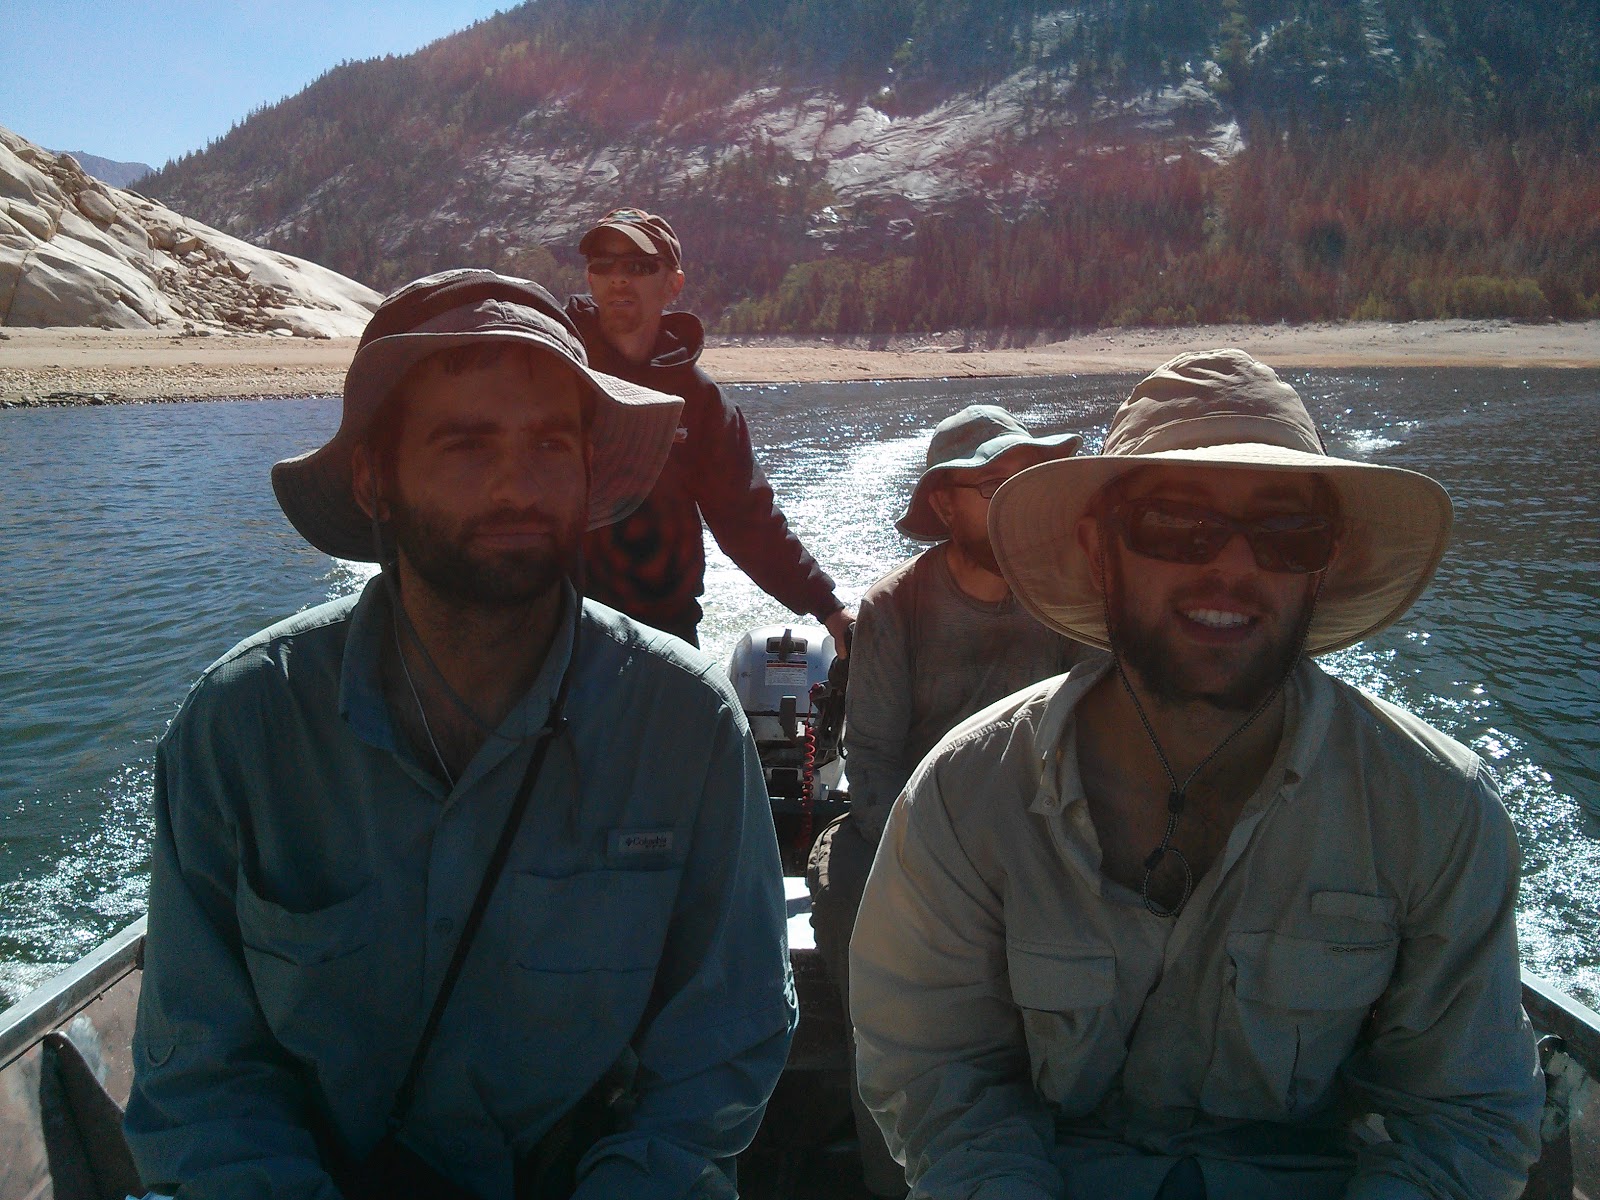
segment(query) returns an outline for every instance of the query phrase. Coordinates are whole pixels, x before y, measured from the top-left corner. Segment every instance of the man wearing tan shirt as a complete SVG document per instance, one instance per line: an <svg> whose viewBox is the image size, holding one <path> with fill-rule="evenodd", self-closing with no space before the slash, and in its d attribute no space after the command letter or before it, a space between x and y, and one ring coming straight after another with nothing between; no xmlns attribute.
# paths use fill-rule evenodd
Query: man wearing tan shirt
<svg viewBox="0 0 1600 1200"><path fill-rule="evenodd" d="M1101 456L1046 463L1012 479L993 498L989 525L997 559L1016 596L1046 625L1113 654L997 704L957 727L916 772L891 816L854 931L851 971L861 1090L919 1196L1202 1198L1516 1197L1537 1151L1541 1085L1531 1030L1521 1009L1515 925L1516 839L1486 765L1473 753L1413 716L1326 675L1312 657L1353 644L1400 618L1433 575L1449 536L1451 504L1439 484L1409 471L1331 458L1294 389L1240 350L1181 355L1142 381L1114 418ZM1352 1116L1380 1115L1387 1138L1358 1148L1348 1135Z"/></svg>

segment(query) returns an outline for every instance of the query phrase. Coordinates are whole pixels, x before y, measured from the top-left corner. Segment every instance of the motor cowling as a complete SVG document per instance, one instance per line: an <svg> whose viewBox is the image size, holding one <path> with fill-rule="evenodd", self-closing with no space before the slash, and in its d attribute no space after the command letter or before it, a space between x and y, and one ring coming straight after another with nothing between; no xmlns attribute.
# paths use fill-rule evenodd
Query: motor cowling
<svg viewBox="0 0 1600 1200"><path fill-rule="evenodd" d="M834 640L821 625L769 625L748 631L734 648L727 670L751 728L760 757L787 870L802 868L816 830L844 811L847 800L842 787L843 765L839 750L844 694L842 659L836 668Z"/></svg>

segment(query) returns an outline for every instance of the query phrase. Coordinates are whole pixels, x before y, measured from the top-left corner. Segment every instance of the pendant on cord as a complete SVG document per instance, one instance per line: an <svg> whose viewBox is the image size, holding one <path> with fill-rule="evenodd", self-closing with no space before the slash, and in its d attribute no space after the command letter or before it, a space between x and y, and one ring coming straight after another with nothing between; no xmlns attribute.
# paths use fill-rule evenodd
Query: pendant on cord
<svg viewBox="0 0 1600 1200"><path fill-rule="evenodd" d="M1183 789L1174 788L1169 795L1168 802L1169 813L1166 828L1160 843L1144 861L1144 876L1141 891L1143 902L1148 911L1161 918L1177 917L1192 894L1194 880L1192 870L1185 856L1169 843L1180 819L1185 802ZM1151 895L1151 882L1155 871L1167 856L1175 858L1183 872L1183 884L1177 900L1171 907L1160 905Z"/></svg>

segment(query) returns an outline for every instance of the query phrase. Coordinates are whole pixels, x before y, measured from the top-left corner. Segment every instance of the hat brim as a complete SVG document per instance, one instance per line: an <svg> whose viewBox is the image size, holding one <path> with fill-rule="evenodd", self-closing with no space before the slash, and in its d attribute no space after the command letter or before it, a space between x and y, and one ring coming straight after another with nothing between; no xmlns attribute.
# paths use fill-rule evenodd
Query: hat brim
<svg viewBox="0 0 1600 1200"><path fill-rule="evenodd" d="M621 520L640 505L655 485L672 446L683 405L683 399L642 387L574 362L564 348L530 328L493 331L395 334L360 348L347 371L342 421L332 440L316 450L274 464L271 475L277 501L295 528L310 544L334 557L354 561L378 561L370 519L354 498L352 461L355 448L365 442L376 410L413 365L430 355L462 345L501 342L525 344L573 375L596 398L589 438L594 453L587 518L591 529Z"/></svg>
<svg viewBox="0 0 1600 1200"><path fill-rule="evenodd" d="M1052 461L1025 470L1004 483L990 503L989 537L1003 575L1022 605L1045 625L1085 644L1109 650L1103 600L1095 585L1090 560L1078 541L1077 528L1097 493L1114 480L1135 470L1170 466L1202 467L1208 470L1316 474L1337 492L1341 508L1341 537L1334 561L1330 564L1307 637L1306 654L1317 655L1353 645L1398 620L1426 588L1445 552L1454 518L1446 489L1431 478L1405 469L1351 461L1271 445L1247 443L1131 455L1095 456Z"/></svg>
<svg viewBox="0 0 1600 1200"><path fill-rule="evenodd" d="M937 542L950 537L949 529L933 509L929 499L948 473L985 467L1017 451L1029 449L1046 454L1047 461L1074 455L1081 446L1082 436L1072 433L1037 437L1007 433L984 442L968 457L937 464L925 470L916 485L904 513L896 523L896 529L903 535L916 541Z"/></svg>
<svg viewBox="0 0 1600 1200"><path fill-rule="evenodd" d="M625 237L643 254L661 259L674 269L681 268L679 250L664 238L659 241L651 235L647 227L635 222L622 221L614 222L603 221L585 233L579 243L579 253L585 257L591 257L597 254L596 240L602 232L613 231Z"/></svg>

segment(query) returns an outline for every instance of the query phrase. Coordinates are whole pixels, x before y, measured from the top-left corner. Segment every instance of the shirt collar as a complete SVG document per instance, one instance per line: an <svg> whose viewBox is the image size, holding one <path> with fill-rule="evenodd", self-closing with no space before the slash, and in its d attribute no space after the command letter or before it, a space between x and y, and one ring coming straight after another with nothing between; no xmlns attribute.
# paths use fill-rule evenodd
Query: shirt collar
<svg viewBox="0 0 1600 1200"><path fill-rule="evenodd" d="M1282 783L1286 794L1311 773L1314 761L1326 745L1334 711L1336 695L1333 681L1313 659L1303 657L1290 676L1286 686L1289 702L1286 711L1285 737L1290 740L1289 753L1282 758L1284 773Z"/></svg>
<svg viewBox="0 0 1600 1200"><path fill-rule="evenodd" d="M1285 735L1290 741L1288 753L1279 756L1283 771L1281 785L1287 795L1308 775L1326 740L1334 706L1335 694L1331 678L1312 660L1304 657L1291 673L1285 686L1288 696ZM1029 810L1045 815L1059 813L1082 795L1063 796L1056 761L1065 744L1065 734L1081 699L1114 668L1110 654L1092 656L1074 668L1047 699L1037 727L1035 748L1040 758L1040 788Z"/></svg>
<svg viewBox="0 0 1600 1200"><path fill-rule="evenodd" d="M340 712L358 737L377 748L393 752L397 750L395 729L383 695L380 665L384 640L392 637L393 621L388 591L380 574L369 580L352 609L341 669ZM479 773L543 727L574 649L574 611L579 599L570 582L563 580L561 609L554 639L541 669L525 696L513 707L496 731L502 736L490 740L468 768L468 775ZM497 746L502 753L484 753Z"/></svg>
<svg viewBox="0 0 1600 1200"><path fill-rule="evenodd" d="M383 638L389 636L390 614L388 597L380 573L369 580L357 599L350 615L341 669L339 711L357 736L377 748L393 752L396 748L394 729L384 701L379 668Z"/></svg>
<svg viewBox="0 0 1600 1200"><path fill-rule="evenodd" d="M1038 722L1034 750L1039 756L1039 788L1029 810L1042 815L1053 815L1062 811L1069 799L1081 798L1063 796L1060 785L1059 758L1065 744L1065 735L1079 701L1112 670L1113 660L1109 654L1093 656L1077 664L1061 680L1046 700Z"/></svg>

